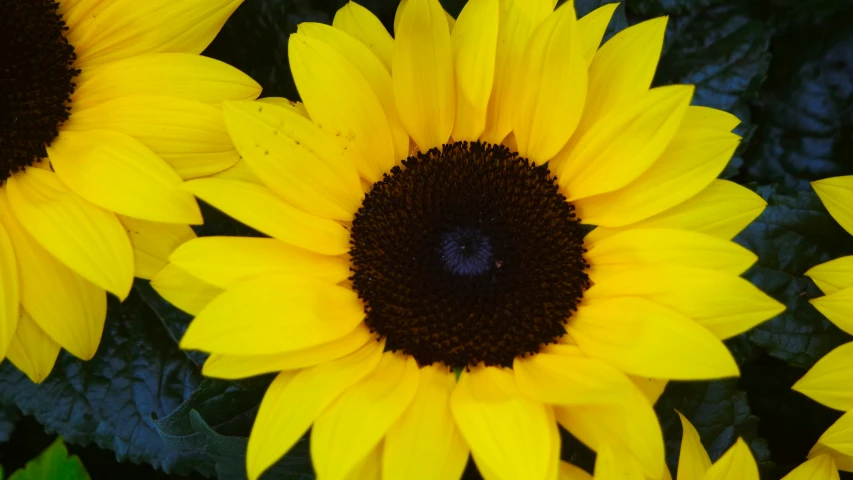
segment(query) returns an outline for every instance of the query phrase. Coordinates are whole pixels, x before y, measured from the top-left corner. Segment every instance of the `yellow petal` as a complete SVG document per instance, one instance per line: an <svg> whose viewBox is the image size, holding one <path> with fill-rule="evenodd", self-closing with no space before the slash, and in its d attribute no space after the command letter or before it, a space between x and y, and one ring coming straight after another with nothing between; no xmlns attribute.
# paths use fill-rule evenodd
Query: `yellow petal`
<svg viewBox="0 0 853 480"><path fill-rule="evenodd" d="M52 166L61 180L85 199L105 209L124 215L154 222L185 224L203 224L201 213L193 195L182 188L183 182L180 176L163 160L137 140L119 132L107 130L92 130L83 132L65 131L47 148Z"/></svg>
<svg viewBox="0 0 853 480"><path fill-rule="evenodd" d="M560 463L558 480L593 480L593 477L588 473L582 469L562 460Z"/></svg>
<svg viewBox="0 0 853 480"><path fill-rule="evenodd" d="M842 290L853 286L853 256L847 256L834 259L811 268L804 274L812 279L824 294L832 294Z"/></svg>
<svg viewBox="0 0 853 480"><path fill-rule="evenodd" d="M355 37L368 47L383 64L387 70L391 71L394 48L394 40L382 24L380 20L367 9L353 1L349 2L337 11L333 20L333 26Z"/></svg>
<svg viewBox="0 0 853 480"><path fill-rule="evenodd" d="M837 463L839 469L849 471L847 467L851 466L850 457L853 457L853 410L846 413L839 418L822 434L817 443L809 454L810 459L823 453L830 453Z"/></svg>
<svg viewBox="0 0 853 480"><path fill-rule="evenodd" d="M135 138L162 158L183 178L187 179L210 175L230 167L238 161L239 156L227 134L222 113L219 108L196 100L157 96L132 96L123 97L97 104L89 108L75 112L63 127L63 131L98 130L115 130Z"/></svg>
<svg viewBox="0 0 853 480"><path fill-rule="evenodd" d="M453 139L457 141L476 141L484 131L489 100L493 86L499 21L499 0L472 0L467 3L460 14L451 36L456 87L456 117L452 133Z"/></svg>
<svg viewBox="0 0 853 480"><path fill-rule="evenodd" d="M847 232L853 235L853 176L843 176L839 177L828 178L812 182L812 186L831 215Z"/></svg>
<svg viewBox="0 0 853 480"><path fill-rule="evenodd" d="M723 343L709 331L689 318L671 309L641 298L619 297L587 300L568 321L567 330L583 352L592 357L601 359L629 373L642 376L671 379L691 380L721 378L739 375L738 367Z"/></svg>
<svg viewBox="0 0 853 480"><path fill-rule="evenodd" d="M665 379L660 379L630 375L628 375L629 379L639 388L646 397L650 404L654 405L663 393L669 381Z"/></svg>
<svg viewBox="0 0 853 480"><path fill-rule="evenodd" d="M631 395L626 396L621 403L590 405L562 406L555 407L556 417L560 424L582 442L594 450L599 451L605 446L609 446L619 458L635 460L640 466L641 470L647 477L657 479L661 477L665 469L664 456L664 446L661 428L651 404L640 390L635 388Z"/></svg>
<svg viewBox="0 0 853 480"><path fill-rule="evenodd" d="M652 89L594 125L580 137L557 172L559 183L569 200L583 198L610 192L628 185L652 166L666 149L675 135L693 94L693 86L674 85Z"/></svg>
<svg viewBox="0 0 853 480"><path fill-rule="evenodd" d="M194 276L212 285L222 288L228 288L243 281L271 274L290 274L319 279L334 284L345 280L350 276L349 263L345 257L329 257L288 245L276 239L266 238L226 237L207 237L194 240L183 245L175 251L170 260L173 264Z"/></svg>
<svg viewBox="0 0 853 480"><path fill-rule="evenodd" d="M831 456L827 454L822 454L805 462L785 476L782 480L839 480L840 476L835 464Z"/></svg>
<svg viewBox="0 0 853 480"><path fill-rule="evenodd" d="M130 217L118 216L130 239L133 249L135 261L135 275L140 278L151 279L167 265L169 257L177 247L190 240L196 238L194 231L187 225L159 223L136 219Z"/></svg>
<svg viewBox="0 0 853 480"><path fill-rule="evenodd" d="M90 359L95 355L101 337L106 316L106 291L83 278L61 263L37 243L25 230L12 213L4 189L0 188L0 219L10 239L20 266L18 273L21 305L43 331L72 354L84 360Z"/></svg>
<svg viewBox="0 0 853 480"><path fill-rule="evenodd" d="M84 27L95 17L112 2L105 2L98 0L65 0L61 3L58 3L57 13L61 14L68 29L65 33L66 38L79 33L75 31L81 23ZM75 38L80 38L78 34ZM85 32L85 29L81 31Z"/></svg>
<svg viewBox="0 0 853 480"><path fill-rule="evenodd" d="M578 20L578 35L582 46L583 52L588 64L592 62L594 56L600 45L605 32L613 14L619 3L611 3L602 6L594 10Z"/></svg>
<svg viewBox="0 0 853 480"><path fill-rule="evenodd" d="M396 35L399 36L400 22L402 17L402 13L405 8L408 4L410 0L400 0L398 7L395 12L394 25L394 30ZM448 25L448 29L451 33L454 28L456 20L448 12L444 11L444 16Z"/></svg>
<svg viewBox="0 0 853 480"><path fill-rule="evenodd" d="M285 353L269 355L228 355L215 353L210 356L204 364L202 372L205 376L226 379L239 379L267 373L304 368L331 361L349 354L360 348L369 341L375 341L375 335L371 334L366 326L361 324L349 334L336 340L317 346Z"/></svg>
<svg viewBox="0 0 853 480"><path fill-rule="evenodd" d="M645 480L641 470L632 458L619 455L613 448L605 444L598 450L595 465L595 480Z"/></svg>
<svg viewBox="0 0 853 480"><path fill-rule="evenodd" d="M18 265L12 242L4 227L0 221L0 362L6 355L6 351L14 337L18 323L20 299L20 294L18 270ZM23 264L20 268L27 268ZM0 189L0 195L4 194Z"/></svg>
<svg viewBox="0 0 853 480"><path fill-rule="evenodd" d="M359 71L384 109L393 143L395 161L408 156L409 136L404 127L397 112L393 91L392 77L389 72L371 50L354 37L340 30L324 24L307 22L299 25L298 32L322 42L336 50Z"/></svg>
<svg viewBox="0 0 853 480"><path fill-rule="evenodd" d="M241 159L231 167L216 174L210 176L209 178L232 181L251 183L259 186L266 187L266 184L259 179L246 162Z"/></svg>
<svg viewBox="0 0 853 480"><path fill-rule="evenodd" d="M687 111L681 126L683 128L710 128L727 132L730 132L741 123L737 117L730 113L714 108L701 106L691 105Z"/></svg>
<svg viewBox="0 0 853 480"><path fill-rule="evenodd" d="M592 126L609 113L623 109L643 96L651 84L661 52L667 21L666 16L642 22L622 30L605 43L595 54L589 68L589 85L581 131L585 131L585 127Z"/></svg>
<svg viewBox="0 0 853 480"><path fill-rule="evenodd" d="M376 181L396 163L394 137L382 104L361 72L341 52L325 42L301 33L290 35L288 46L290 64L294 80L307 110L313 121L346 148L353 159L360 174L369 181Z"/></svg>
<svg viewBox="0 0 853 480"><path fill-rule="evenodd" d="M573 346L565 346L559 350L551 352L543 352L524 358L519 357L514 360L513 369L518 389L526 395L544 403L559 405L590 405L604 403L619 403L626 395L630 395L635 391L635 387L621 371L602 361L584 356L578 348Z"/></svg>
<svg viewBox="0 0 853 480"><path fill-rule="evenodd" d="M417 392L408 408L394 425L388 431L385 441L385 450L383 460L383 477L388 479L427 480L459 480L466 464L469 450L452 416L450 406L450 396L456 384L455 375L446 367L436 364L421 368Z"/></svg>
<svg viewBox="0 0 853 480"><path fill-rule="evenodd" d="M722 172L738 145L741 137L731 133L707 128L697 128L687 129L681 126L661 156L642 174L624 187L611 192L580 199L574 202L577 214L585 223L611 227L618 227L636 222L654 215L679 204L701 192Z"/></svg>
<svg viewBox="0 0 853 480"><path fill-rule="evenodd" d="M684 415L677 411L680 419L683 431L678 464L677 476L678 480L701 480L710 467L711 463L710 459L701 441L697 431Z"/></svg>
<svg viewBox="0 0 853 480"><path fill-rule="evenodd" d="M847 343L836 348L820 359L792 388L797 391L831 408L844 411L853 410L853 374L853 343Z"/></svg>
<svg viewBox="0 0 853 480"><path fill-rule="evenodd" d="M464 438L470 447L475 461L480 469L492 472L498 480L535 480L547 478L549 471L556 471L558 459L550 459L555 440L553 433L556 429L553 413L549 407L527 397L516 386L511 370L494 367L478 367L462 374L456 387L451 396L451 407L454 418Z"/></svg>
<svg viewBox="0 0 853 480"><path fill-rule="evenodd" d="M333 361L297 372L282 372L270 386L263 399L249 438L247 454L247 472L250 480L256 480L300 439L319 415L339 396L371 372L381 360L384 342L369 342L352 354Z"/></svg>
<svg viewBox="0 0 853 480"><path fill-rule="evenodd" d="M538 163L544 163L556 155L570 138L582 115L587 87L587 66L579 34L573 1L569 1L559 8L537 27L528 41L523 55L517 67L519 71L512 113L512 128L517 142L519 154Z"/></svg>
<svg viewBox="0 0 853 480"><path fill-rule="evenodd" d="M765 294L747 280L731 274L717 271L676 266L652 266L627 269L599 280L584 294L584 299L595 300L622 297L640 297L665 306L699 323L721 339L728 338L743 332L775 316L785 310L785 306Z"/></svg>
<svg viewBox="0 0 853 480"><path fill-rule="evenodd" d="M759 474L757 465L751 451L746 443L739 437L735 444L721 457L714 463L702 478L702 480L759 480Z"/></svg>
<svg viewBox="0 0 853 480"><path fill-rule="evenodd" d="M68 41L74 46L77 58L74 66L84 70L125 58L147 53L172 52L199 54L204 50L217 34L227 19L243 0L188 0L177 2L170 0L151 0L141 3L135 0L115 0L107 2L95 18L69 33Z"/></svg>
<svg viewBox="0 0 853 480"><path fill-rule="evenodd" d="M72 100L75 112L118 98L130 96L163 96L194 100L216 105L225 100L241 100L257 98L261 92L260 85L241 71L223 62L199 55L176 53L162 53L136 56L108 64L101 68L96 75L80 84L75 90Z"/></svg>
<svg viewBox="0 0 853 480"><path fill-rule="evenodd" d="M512 129L511 121L513 110L514 100L517 95L521 64L527 43L532 33L552 12L556 3L556 0L500 0L500 16L498 28L498 39L495 66L495 75L491 97L489 103L486 127L482 140L499 145Z"/></svg>
<svg viewBox="0 0 853 480"><path fill-rule="evenodd" d="M451 41L445 14L438 0L410 0L400 15L399 28L395 28L396 40L393 62L393 86L397 109L408 132L423 152L446 143L453 129L456 105L456 98Z"/></svg>
<svg viewBox="0 0 853 480"><path fill-rule="evenodd" d="M832 294L821 297L810 299L809 302L813 305L834 324L846 332L853 333L853 287L851 287Z"/></svg>
<svg viewBox="0 0 853 480"><path fill-rule="evenodd" d="M625 230L610 236L586 243L587 251L585 258L591 267L588 273L595 282L628 269L645 266L677 265L678 266L711 269L735 275L741 274L757 261L757 256L745 248L731 241L717 238L706 234L676 229L639 228Z"/></svg>
<svg viewBox="0 0 853 480"><path fill-rule="evenodd" d="M311 214L326 218L349 221L357 210L363 197L358 174L345 150L309 120L289 109L258 102L228 102L224 108L226 125L229 133L243 159L263 182L289 203Z"/></svg>
<svg viewBox="0 0 853 480"><path fill-rule="evenodd" d="M310 120L310 116L305 108L304 104L298 101L294 101L281 97L266 97L264 98L259 98L258 101L263 103L277 106L288 109L293 112L297 113Z"/></svg>
<svg viewBox="0 0 853 480"><path fill-rule="evenodd" d="M713 181L708 187L695 196L672 208L627 227L613 228L598 227L586 236L586 241L593 241L625 229L634 228L675 228L700 232L720 238L731 239L759 216L766 206L766 202L754 192L733 182L719 179Z"/></svg>
<svg viewBox="0 0 853 480"><path fill-rule="evenodd" d="M181 341L181 348L236 355L260 355L282 353L316 346L341 338L354 330L364 317L364 308L356 293L348 288L294 275L275 274L256 278L234 285L209 303L190 325Z"/></svg>
<svg viewBox="0 0 853 480"><path fill-rule="evenodd" d="M157 273L151 280L152 287L167 301L180 309L192 315L197 315L216 297L222 293L223 289L213 286L203 281L172 264L168 264Z"/></svg>
<svg viewBox="0 0 853 480"><path fill-rule="evenodd" d="M342 480L377 446L388 430L409 406L418 388L419 372L415 358L399 353L385 352L377 367L367 376L344 393L317 418L311 431L311 457L318 477L333 480Z"/></svg>
<svg viewBox="0 0 853 480"><path fill-rule="evenodd" d="M346 480L382 480L382 460L384 449L384 442L380 442L360 463L343 478Z"/></svg>
<svg viewBox="0 0 853 480"><path fill-rule="evenodd" d="M349 252L349 232L337 222L311 215L285 202L268 188L244 182L214 179L198 179L186 183L186 187L201 199L247 225L286 243L326 255L339 255Z"/></svg>
<svg viewBox="0 0 853 480"><path fill-rule="evenodd" d="M129 294L133 279L133 254L131 245L125 230L113 213L105 211L81 198L67 187L56 174L39 168L31 168L8 179L6 190L13 214L36 241L64 264L90 281L123 299Z"/></svg>
<svg viewBox="0 0 853 480"><path fill-rule="evenodd" d="M17 368L23 372L35 383L41 383L51 372L60 351L60 346L43 331L38 326L27 312L22 309L15 333L7 353L7 357Z"/></svg>

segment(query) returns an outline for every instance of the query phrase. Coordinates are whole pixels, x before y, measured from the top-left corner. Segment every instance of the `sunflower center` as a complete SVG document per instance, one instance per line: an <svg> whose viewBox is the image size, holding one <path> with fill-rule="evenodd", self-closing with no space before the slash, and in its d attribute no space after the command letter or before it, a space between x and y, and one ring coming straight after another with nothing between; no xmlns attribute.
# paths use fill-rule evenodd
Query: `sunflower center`
<svg viewBox="0 0 853 480"><path fill-rule="evenodd" d="M367 327L386 339L387 348L411 355L423 366L440 361L451 367L474 366L478 364L511 366L514 358L538 352L543 345L552 343L565 333L565 325L589 284L583 252L583 230L571 204L558 191L555 181L546 166L535 166L504 147L479 143L458 142L407 159L371 187L354 219L351 233L352 285L364 302Z"/></svg>
<svg viewBox="0 0 853 480"><path fill-rule="evenodd" d="M69 116L69 102L75 86L72 80L80 72L72 67L76 57L73 46L68 43L63 34L67 28L61 16L57 11L59 4L52 0L0 0L0 84L0 186L14 173L46 156L46 148L58 134L58 128Z"/></svg>

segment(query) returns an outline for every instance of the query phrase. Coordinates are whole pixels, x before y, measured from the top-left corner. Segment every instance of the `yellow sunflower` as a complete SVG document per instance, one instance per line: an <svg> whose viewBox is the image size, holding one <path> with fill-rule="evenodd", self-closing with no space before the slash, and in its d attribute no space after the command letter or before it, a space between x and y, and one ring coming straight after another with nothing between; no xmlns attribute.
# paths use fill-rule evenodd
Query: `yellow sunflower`
<svg viewBox="0 0 853 480"><path fill-rule="evenodd" d="M759 480L758 466L747 444L740 438L713 464L703 446L698 433L695 428L684 416L679 413L683 430L676 480ZM646 480L642 472L630 457L622 458L615 455L613 450L606 444L599 452L596 459L594 476L567 462L561 462L559 480ZM798 480L808 478L814 480L823 480L817 477L786 477L785 480ZM672 478L667 469L662 477L668 480Z"/></svg>
<svg viewBox="0 0 853 480"><path fill-rule="evenodd" d="M409 0L400 7L394 39L365 8L350 2L337 13L333 26L305 23L289 40L290 67L304 104L277 99L225 103L225 123L245 163L231 179L198 179L186 184L197 196L272 238L202 238L182 245L152 283L166 298L195 316L181 347L211 352L204 374L229 379L281 371L265 395L249 441L247 460L249 478L256 479L311 428L311 453L319 478L457 479L471 454L486 479L555 479L559 466L559 424L595 450L606 444L618 455L634 457L647 477L660 478L664 470L663 441L652 406L668 379L704 379L737 376L739 369L721 341L779 313L783 307L738 276L756 261L753 254L729 240L760 213L766 204L750 190L716 178L739 143L733 115L690 105L692 86L649 88L662 46L666 19L655 19L626 29L598 48L615 5L607 5L578 20L571 0L555 10L555 0L470 0L452 26L437 0Z"/></svg>
<svg viewBox="0 0 853 480"><path fill-rule="evenodd" d="M820 438L809 454L810 458L826 453L833 456L840 470L853 471L853 405L853 388L850 383L853 378L853 341L838 347L819 360L792 388L831 408L847 412L832 425ZM853 255L835 259L812 268L806 273L826 295L810 300L812 304L832 322L847 333L853 333ZM830 178L814 182L812 186L831 215L848 233L853 234L853 176Z"/></svg>
<svg viewBox="0 0 853 480"><path fill-rule="evenodd" d="M242 0L4 0L0 20L0 223L0 362L6 357L37 383L50 373L61 346L79 358L90 359L97 350L106 316L106 291L124 299L128 294L135 274L147 278L158 272L173 247L194 235L187 225L202 222L195 198L183 188L183 180L219 172L236 163L240 156L227 138L220 101L256 99L261 88L245 75L223 63L199 56Z"/></svg>

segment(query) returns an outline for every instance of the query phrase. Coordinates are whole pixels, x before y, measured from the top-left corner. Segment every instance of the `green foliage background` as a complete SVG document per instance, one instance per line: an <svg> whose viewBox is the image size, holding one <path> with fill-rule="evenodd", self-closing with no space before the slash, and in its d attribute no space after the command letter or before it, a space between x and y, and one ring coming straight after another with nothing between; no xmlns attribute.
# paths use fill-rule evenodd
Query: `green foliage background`
<svg viewBox="0 0 853 480"><path fill-rule="evenodd" d="M666 435L668 461L674 472L681 430L673 409L677 408L693 422L714 459L740 435L748 441L761 465L763 479L778 479L800 462L819 435L839 415L790 390L790 386L823 354L850 339L822 317L806 300L821 293L803 274L810 267L841 255L853 254L853 241L830 217L808 185L811 180L853 172L853 4L849 0L626 0L618 9L607 35L639 21L659 15L670 15L664 54L654 83L694 83L697 87L694 103L723 109L737 114L743 122L737 130L745 139L723 176L755 189L769 204L764 214L736 239L761 257L747 277L789 308L787 312L749 332L727 342L741 366L742 378L715 382L691 382L670 385L656 407ZM269 376L236 383L204 380L199 373L203 355L179 351L177 344L190 318L163 302L145 282L137 281L132 296L123 304L111 302L104 339L95 359L84 364L63 352L53 373L42 385L33 385L6 361L0 368L0 463L11 473L49 445L54 434L63 435L72 452L80 455L93 478L169 478L186 475L199 478L243 479L247 436ZM286 39L301 21L329 22L344 0L245 0L206 53L243 69L264 86L264 95L298 99L288 68ZM305 439L263 479L301 480L314 478ZM199 234L255 234L210 208L205 208L207 222ZM563 458L591 467L594 454L565 434ZM390 28L397 0L363 0ZM575 0L580 15L608 1ZM445 7L455 16L465 0L445 0ZM480 478L471 467L464 478Z"/></svg>

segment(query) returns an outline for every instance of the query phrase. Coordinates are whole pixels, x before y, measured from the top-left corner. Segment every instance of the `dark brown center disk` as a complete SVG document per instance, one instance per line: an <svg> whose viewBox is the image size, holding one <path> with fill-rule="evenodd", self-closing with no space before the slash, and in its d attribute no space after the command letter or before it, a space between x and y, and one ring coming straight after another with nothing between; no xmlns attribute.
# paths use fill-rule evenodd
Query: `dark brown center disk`
<svg viewBox="0 0 853 480"><path fill-rule="evenodd" d="M534 353L566 333L565 325L589 285L583 246L584 230L546 166L535 166L502 146L461 142L409 158L382 178L366 196L353 222L351 234L352 284L365 305L368 328L385 338L388 349L412 355L422 366L441 361L450 367L471 367L479 364L511 366L514 358Z"/></svg>
<svg viewBox="0 0 853 480"><path fill-rule="evenodd" d="M68 43L63 34L67 27L57 11L59 5L52 0L0 0L0 83L0 186L14 173L46 156L46 148L58 134L58 128L69 116L69 99L75 88L73 78L80 72L72 67L76 58L73 46Z"/></svg>

